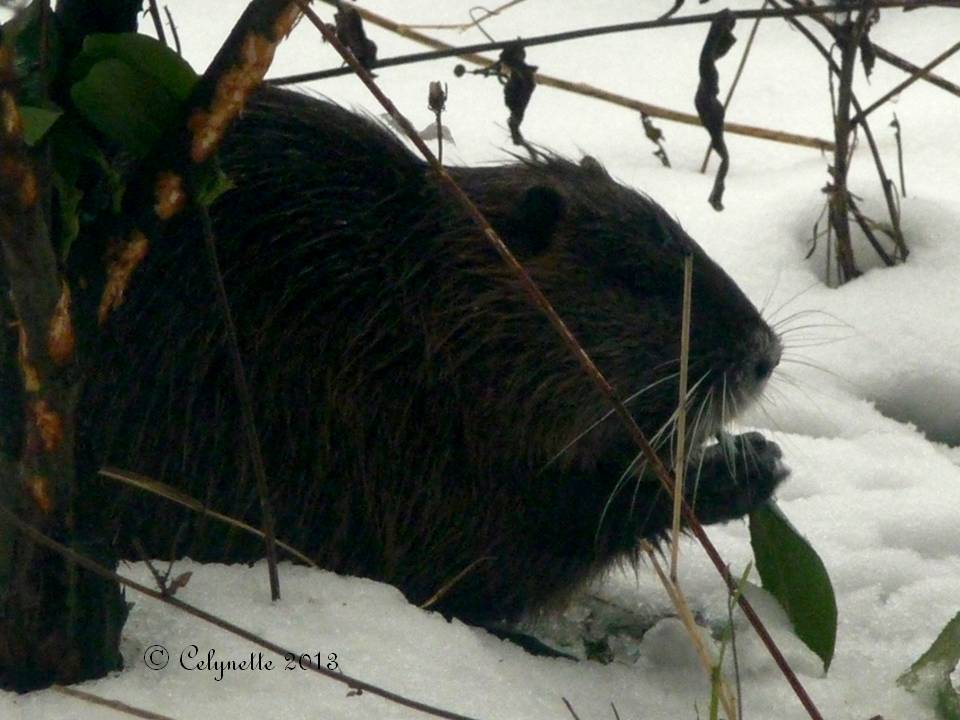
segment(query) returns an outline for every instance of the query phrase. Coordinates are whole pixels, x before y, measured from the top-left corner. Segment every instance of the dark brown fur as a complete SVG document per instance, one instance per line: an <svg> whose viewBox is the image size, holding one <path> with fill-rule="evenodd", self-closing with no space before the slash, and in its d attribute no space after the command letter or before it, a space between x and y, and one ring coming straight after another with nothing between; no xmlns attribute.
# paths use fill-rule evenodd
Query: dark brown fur
<svg viewBox="0 0 960 720"><path fill-rule="evenodd" d="M659 538L668 522L668 503L658 484L632 466L636 453L616 418L605 418L607 406L552 330L463 213L436 187L424 165L381 127L326 102L270 90L248 111L221 151L223 165L237 185L215 207L219 252L238 326L281 537L311 555L323 567L391 582L420 603L468 565L481 560L441 601L442 610L477 622L508 618L544 606L636 549L638 538ZM455 170L453 174L502 234L620 394L626 396L674 373L678 347L683 256L694 256L691 383L704 377L691 401L691 424L699 416L697 441L717 431L722 417L756 396L779 357L779 342L746 297L657 204L612 180L594 160L576 164L555 157L541 162ZM258 523L259 513L221 321L196 222L190 219L155 247L104 337L84 400L90 422L81 436L92 460L134 470L182 487L217 509ZM123 553L137 537L155 554L169 556L179 525L188 523L176 552L207 560L253 559L262 553L260 544L159 500L104 483L102 503ZM741 438L739 455L711 450L693 461L691 473L700 471L696 507L706 522L736 518L767 498L783 475L776 447L755 435ZM646 433L653 435L668 422L676 404L677 381L667 378L628 405Z"/></svg>

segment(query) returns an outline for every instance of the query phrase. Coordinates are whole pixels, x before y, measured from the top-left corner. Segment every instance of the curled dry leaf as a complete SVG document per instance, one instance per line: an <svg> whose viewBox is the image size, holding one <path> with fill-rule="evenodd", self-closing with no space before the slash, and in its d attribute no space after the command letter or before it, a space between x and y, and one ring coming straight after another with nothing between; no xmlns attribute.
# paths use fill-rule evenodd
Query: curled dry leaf
<svg viewBox="0 0 960 720"><path fill-rule="evenodd" d="M339 4L339 8L334 17L337 38L352 51L354 55L363 67L369 70L376 64L377 56L377 45L367 37L362 18L357 10L344 4Z"/></svg>
<svg viewBox="0 0 960 720"><path fill-rule="evenodd" d="M172 579L165 589L170 596L174 596L178 590L187 586L192 576L192 571L185 571Z"/></svg>
<svg viewBox="0 0 960 720"><path fill-rule="evenodd" d="M442 137L445 142L456 144L455 140L449 128L445 125L440 126L439 132L437 122L432 122L425 127L418 133L422 139L429 141Z"/></svg>
<svg viewBox="0 0 960 720"><path fill-rule="evenodd" d="M724 141L723 130L725 110L718 98L719 90L719 74L715 64L717 60L725 55L737 40L732 32L736 21L730 10L726 9L717 14L712 22L700 56L699 67L700 80L695 98L695 105L699 116L711 139L711 145L721 159L713 189L709 198L710 205L719 212L723 209L722 200L724 189L724 181L729 168L729 155Z"/></svg>
<svg viewBox="0 0 960 720"><path fill-rule="evenodd" d="M869 79L876 62L877 54L869 35L872 28L880 20L879 9L874 8L867 19L864 26L859 41L859 46L861 57L861 61L866 75Z"/></svg>
<svg viewBox="0 0 960 720"><path fill-rule="evenodd" d="M875 65L877 57L877 52L869 36L870 31L880 18L878 9L874 9L866 20L858 42L858 46L865 74L869 78ZM833 23L826 25L835 42L841 46L849 41L849 35L853 30L853 22L844 23Z"/></svg>
<svg viewBox="0 0 960 720"><path fill-rule="evenodd" d="M869 28L869 24L865 29L860 41L861 60L865 73L868 78L871 74L876 61L876 52L868 34Z"/></svg>
<svg viewBox="0 0 960 720"><path fill-rule="evenodd" d="M661 162L664 167L671 167L671 165L665 149L662 144L665 138L661 129L652 123L650 116L641 111L641 118L646 136L651 142L657 146L657 150L653 153Z"/></svg>
<svg viewBox="0 0 960 720"><path fill-rule="evenodd" d="M497 64L510 70L510 75L504 87L504 95L505 103L510 113L508 121L512 142L516 145L527 145L519 129L536 84L535 75L537 67L526 64L526 51L522 44L518 42L508 46L502 51Z"/></svg>

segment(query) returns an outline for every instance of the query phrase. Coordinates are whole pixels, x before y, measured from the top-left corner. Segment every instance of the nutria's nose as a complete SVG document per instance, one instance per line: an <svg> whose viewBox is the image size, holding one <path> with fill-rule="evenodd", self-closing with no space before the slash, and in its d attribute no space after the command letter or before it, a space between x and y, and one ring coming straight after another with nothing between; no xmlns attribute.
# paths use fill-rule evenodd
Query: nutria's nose
<svg viewBox="0 0 960 720"><path fill-rule="evenodd" d="M761 349L759 358L754 367L754 373L756 379L759 383L768 379L779 362L782 355L782 344L776 336L767 333L760 344Z"/></svg>

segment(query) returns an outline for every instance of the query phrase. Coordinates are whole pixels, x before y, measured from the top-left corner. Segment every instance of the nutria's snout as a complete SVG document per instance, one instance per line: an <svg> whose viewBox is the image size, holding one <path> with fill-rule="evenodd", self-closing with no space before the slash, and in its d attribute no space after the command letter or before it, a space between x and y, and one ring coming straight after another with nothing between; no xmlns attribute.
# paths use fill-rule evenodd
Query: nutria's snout
<svg viewBox="0 0 960 720"><path fill-rule="evenodd" d="M756 356L753 362L753 378L760 388L770 377L781 359L783 350L782 343L777 335L769 327L764 326L757 330L755 334L754 345L757 349Z"/></svg>
<svg viewBox="0 0 960 720"><path fill-rule="evenodd" d="M717 423L721 426L740 414L762 397L765 388L782 357L783 347L781 340L773 330L758 317L758 323L752 332L746 335L743 343L732 349L733 355L727 362L725 371L716 376L713 390L728 403L721 402L718 410Z"/></svg>

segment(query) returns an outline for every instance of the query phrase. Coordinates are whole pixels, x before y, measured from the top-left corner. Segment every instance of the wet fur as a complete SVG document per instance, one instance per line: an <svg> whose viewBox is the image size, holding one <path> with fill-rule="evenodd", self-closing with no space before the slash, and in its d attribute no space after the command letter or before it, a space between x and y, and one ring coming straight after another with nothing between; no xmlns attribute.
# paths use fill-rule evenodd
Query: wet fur
<svg viewBox="0 0 960 720"><path fill-rule="evenodd" d="M637 453L615 418L602 419L609 408L464 214L437 188L424 165L379 125L331 104L285 92L266 91L243 118L221 151L222 163L237 185L214 206L220 260L237 322L281 538L311 555L323 567L391 582L418 604L471 563L484 558L440 601L439 609L475 622L508 618L549 605L636 549L638 538L659 538L669 519L668 503L656 480L629 471ZM549 159L503 166L455 169L453 175L509 243L591 356L623 396L654 384L629 406L649 436L669 425L678 391L673 366L678 355L683 255L694 255L691 383L701 379L690 413L699 415L697 444L717 430L728 402L744 405L757 394L779 355L779 342L738 287L654 201L614 182L596 163ZM154 246L124 305L107 326L85 394L81 441L92 464L114 464L182 487L214 508L257 523L260 515L219 314L196 220L190 217ZM203 560L246 560L261 556L261 544L169 504L105 482L99 490L104 518L125 555L136 537L155 555L186 554ZM737 517L767 498L783 475L775 445L747 439L755 471L737 473L717 449L699 457L698 510L709 522Z"/></svg>

